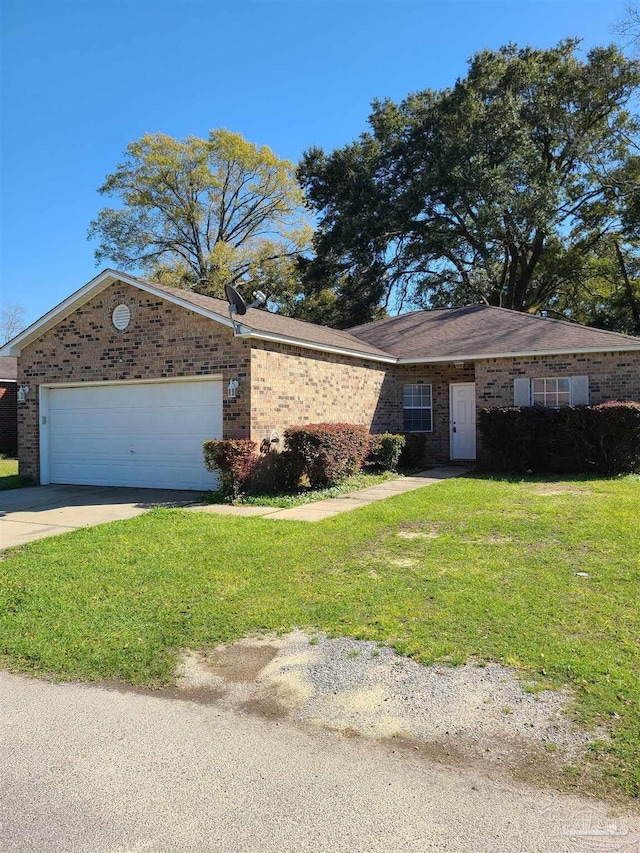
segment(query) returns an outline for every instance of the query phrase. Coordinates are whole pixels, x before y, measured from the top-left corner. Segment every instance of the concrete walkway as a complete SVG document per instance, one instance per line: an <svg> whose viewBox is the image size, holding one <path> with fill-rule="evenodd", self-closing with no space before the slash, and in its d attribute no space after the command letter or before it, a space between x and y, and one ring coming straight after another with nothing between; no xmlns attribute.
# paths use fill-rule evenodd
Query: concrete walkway
<svg viewBox="0 0 640 853"><path fill-rule="evenodd" d="M469 469L455 466L448 466L394 479L366 489L288 509L272 507L217 505L196 505L201 493L175 490L87 486L52 485L25 488L0 492L0 550L24 544L37 539L61 534L77 528L92 526L112 521L133 518L156 506L177 507L199 512L225 515L258 516L276 520L318 521L463 474Z"/></svg>
<svg viewBox="0 0 640 853"><path fill-rule="evenodd" d="M82 527L93 526L111 521L133 518L156 506L175 507L193 503L200 498L200 493L172 490L87 486L49 485L9 490L0 492L0 550L19 545L38 539L56 535Z"/></svg>
<svg viewBox="0 0 640 853"><path fill-rule="evenodd" d="M257 506L205 505L186 507L191 511L240 516L259 516L275 520L291 520L313 522L323 520L345 512L363 507L375 502L399 495L455 477L465 474L470 469L458 466L445 466L406 476L402 476L365 489L352 492L340 497L322 500L286 509Z"/></svg>

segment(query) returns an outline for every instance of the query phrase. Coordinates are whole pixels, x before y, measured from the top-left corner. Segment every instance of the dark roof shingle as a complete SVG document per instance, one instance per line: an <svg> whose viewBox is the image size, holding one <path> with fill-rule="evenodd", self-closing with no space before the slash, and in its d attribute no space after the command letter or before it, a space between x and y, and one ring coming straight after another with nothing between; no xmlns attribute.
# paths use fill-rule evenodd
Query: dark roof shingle
<svg viewBox="0 0 640 853"><path fill-rule="evenodd" d="M236 319L256 331L308 342L321 346L352 350L366 354L388 357L388 353L384 352L375 345L356 337L347 331L338 330L254 308L248 310L246 314ZM223 317L229 318L228 303L224 300L163 285L127 274L129 278L135 278L159 290Z"/></svg>
<svg viewBox="0 0 640 853"><path fill-rule="evenodd" d="M397 358L413 359L543 352L547 350L557 351L586 350L590 348L618 350L640 347L640 339L613 332L600 330L572 323L484 305L415 312L385 319L350 329L352 335L389 353Z"/></svg>

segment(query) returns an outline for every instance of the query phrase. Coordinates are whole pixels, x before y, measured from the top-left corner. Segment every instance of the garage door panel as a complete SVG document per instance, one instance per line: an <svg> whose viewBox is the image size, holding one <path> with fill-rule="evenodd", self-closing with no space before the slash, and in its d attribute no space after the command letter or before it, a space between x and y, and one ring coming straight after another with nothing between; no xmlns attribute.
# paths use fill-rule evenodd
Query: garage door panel
<svg viewBox="0 0 640 853"><path fill-rule="evenodd" d="M204 469L202 446L204 439L222 437L222 384L218 379L194 382L164 382L133 385L108 384L96 386L49 390L49 478L51 482L64 483L194 489L217 488L218 477Z"/></svg>

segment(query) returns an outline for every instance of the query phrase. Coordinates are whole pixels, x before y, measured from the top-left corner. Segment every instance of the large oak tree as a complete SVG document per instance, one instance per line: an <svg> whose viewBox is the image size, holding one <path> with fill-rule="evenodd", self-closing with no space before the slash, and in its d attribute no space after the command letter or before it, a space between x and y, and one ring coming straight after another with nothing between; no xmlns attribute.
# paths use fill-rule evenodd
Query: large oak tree
<svg viewBox="0 0 640 853"><path fill-rule="evenodd" d="M313 293L331 288L338 297L338 321L345 326L370 320L383 307L460 305L481 302L531 312L554 309L570 316L565 297L575 286L585 258L605 238L624 229L623 210L634 211L638 198L636 151L638 125L626 107L640 82L640 66L613 47L594 49L581 59L576 41L568 40L547 51L509 45L497 51L483 50L470 60L468 74L449 89L417 91L398 104L389 100L374 102L367 132L352 144L328 154L316 147L304 153L298 174L318 221L315 244L316 257L307 269L307 289Z"/></svg>
<svg viewBox="0 0 640 853"><path fill-rule="evenodd" d="M119 205L102 209L89 228L89 239L97 239L96 261L109 260L123 270L140 270L161 282L221 297L226 283L262 286L276 302L290 302L298 286L298 257L309 247L310 231L293 164L276 156L268 147L257 147L238 134L223 130L212 130L207 139L192 136L180 141L162 133L148 134L127 146L124 159L99 189L100 193L117 201Z"/></svg>

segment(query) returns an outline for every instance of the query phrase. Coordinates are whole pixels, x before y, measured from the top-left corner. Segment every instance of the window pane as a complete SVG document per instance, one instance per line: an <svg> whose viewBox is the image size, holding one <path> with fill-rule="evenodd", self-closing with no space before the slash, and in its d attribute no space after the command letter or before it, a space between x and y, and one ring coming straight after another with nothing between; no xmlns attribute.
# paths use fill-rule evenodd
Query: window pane
<svg viewBox="0 0 640 853"><path fill-rule="evenodd" d="M432 427L431 414L431 409L418 408L420 409L405 409L404 414L404 429L406 432L425 431L431 431Z"/></svg>
<svg viewBox="0 0 640 853"><path fill-rule="evenodd" d="M408 432L432 431L432 390L430 385L415 384L403 386L404 430Z"/></svg>
<svg viewBox="0 0 640 853"><path fill-rule="evenodd" d="M431 385L409 385L403 387L403 404L404 408L418 408L422 407L431 408Z"/></svg>
<svg viewBox="0 0 640 853"><path fill-rule="evenodd" d="M534 405L540 405L548 407L556 408L560 406L569 405L570 401L571 378L567 377L546 377L532 380L533 395L532 396Z"/></svg>

